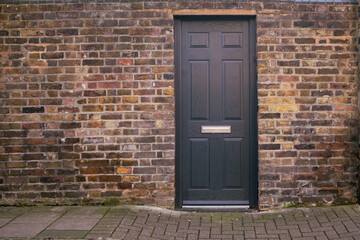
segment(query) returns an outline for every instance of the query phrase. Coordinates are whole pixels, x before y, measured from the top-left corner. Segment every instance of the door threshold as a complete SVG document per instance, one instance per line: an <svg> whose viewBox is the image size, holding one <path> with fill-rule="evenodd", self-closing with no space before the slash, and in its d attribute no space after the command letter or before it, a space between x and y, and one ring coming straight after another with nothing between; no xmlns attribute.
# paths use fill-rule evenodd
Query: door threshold
<svg viewBox="0 0 360 240"><path fill-rule="evenodd" d="M247 212L251 212L254 210L249 208L251 207L248 205L183 205L182 208L182 210L187 211L232 211Z"/></svg>

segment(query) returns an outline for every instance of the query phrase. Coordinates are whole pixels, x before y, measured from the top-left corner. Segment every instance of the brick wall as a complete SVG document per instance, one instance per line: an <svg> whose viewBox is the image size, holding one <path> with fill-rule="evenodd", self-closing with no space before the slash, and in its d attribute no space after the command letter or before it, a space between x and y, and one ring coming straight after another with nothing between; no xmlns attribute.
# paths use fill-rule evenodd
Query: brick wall
<svg viewBox="0 0 360 240"><path fill-rule="evenodd" d="M356 23L356 7L333 5L295 5L291 14L280 14L274 18L272 12L259 16L258 44L259 64L259 97L260 111L259 115L260 181L260 202L262 206L279 204L285 202L337 203L354 202L356 194L357 162L357 125L356 121L357 111L357 59L355 27Z"/></svg>
<svg viewBox="0 0 360 240"><path fill-rule="evenodd" d="M175 122L174 117L174 66L173 9L252 9L257 11L259 132L259 205L263 208L301 202L320 203L343 203L356 201L358 164L357 159L357 85L358 80L357 63L358 58L356 33L357 19L357 6L349 4L328 4L196 1L192 2L146 2L133 3L19 4L0 4L0 89L1 99L0 196L2 204L12 204L18 201L26 203L62 203L101 202L108 197L148 204L173 205L174 195Z"/></svg>
<svg viewBox="0 0 360 240"><path fill-rule="evenodd" d="M358 69L360 69L360 1L358 0L358 15L359 19L358 24L357 30L358 29L357 35L358 39L358 49L359 53L358 64ZM358 187L358 203L360 203L360 169L359 167L359 171L358 178L359 176ZM359 99L360 94L359 87L358 90L358 108L360 105L360 97ZM358 112L359 122L358 120L359 127L360 125L360 116ZM360 81L360 73L358 70L358 76ZM360 138L358 141L360 148ZM360 137L360 132L359 134L359 139ZM359 156L360 158L360 154L359 152Z"/></svg>

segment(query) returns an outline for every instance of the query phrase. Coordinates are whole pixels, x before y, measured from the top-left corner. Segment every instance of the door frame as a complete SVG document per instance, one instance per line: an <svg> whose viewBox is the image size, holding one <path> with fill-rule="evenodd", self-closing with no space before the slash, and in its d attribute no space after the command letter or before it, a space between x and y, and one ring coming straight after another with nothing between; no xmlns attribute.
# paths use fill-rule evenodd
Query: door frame
<svg viewBox="0 0 360 240"><path fill-rule="evenodd" d="M182 174L182 165L181 161L182 157L181 135L183 128L180 115L181 111L181 103L182 103L180 82L181 76L181 25L183 20L249 20L249 42L250 44L249 53L250 95L250 99L249 103L252 110L250 113L250 136L249 140L250 148L250 159L249 165L250 169L249 180L249 208L258 208L258 129L257 116L258 110L257 87L257 80L256 33L256 20L255 16L245 15L211 15L213 16L205 15L193 15L189 16L183 15L176 15L174 18L174 36L175 46L174 50L175 70L175 208L180 209L182 208L182 184L181 180Z"/></svg>

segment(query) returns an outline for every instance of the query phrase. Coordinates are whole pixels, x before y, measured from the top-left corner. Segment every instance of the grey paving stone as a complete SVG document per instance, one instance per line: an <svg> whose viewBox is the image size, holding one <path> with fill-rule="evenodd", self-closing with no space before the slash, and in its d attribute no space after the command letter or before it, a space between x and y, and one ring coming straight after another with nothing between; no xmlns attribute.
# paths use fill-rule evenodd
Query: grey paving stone
<svg viewBox="0 0 360 240"><path fill-rule="evenodd" d="M29 238L34 237L42 231L47 225L35 223L19 223L17 224L13 223L9 223L0 229L0 237L3 238L13 238L15 237L20 238L18 237Z"/></svg>
<svg viewBox="0 0 360 240"><path fill-rule="evenodd" d="M43 213L39 214L31 213L26 213L24 214L12 221L12 223L27 223L31 222L36 223L44 223L45 225L49 225L54 221L61 216L61 213L53 213L47 214Z"/></svg>
<svg viewBox="0 0 360 240"><path fill-rule="evenodd" d="M49 225L48 230L79 230L90 231L95 225L99 220L98 218L91 218L87 219L83 218L61 218L50 226Z"/></svg>
<svg viewBox="0 0 360 240"><path fill-rule="evenodd" d="M52 238L56 239L61 238L84 238L88 231L74 230L45 230L38 235L37 238Z"/></svg>
<svg viewBox="0 0 360 240"><path fill-rule="evenodd" d="M110 208L102 207L86 207L80 206L82 207L77 207L69 208L68 212L65 215L65 217L72 218L78 218L76 219L83 218L95 218L99 219L102 218L109 209Z"/></svg>
<svg viewBox="0 0 360 240"><path fill-rule="evenodd" d="M59 212L63 212L68 210L68 207L62 206L42 206L38 207L35 207L30 209L29 212L39 213L43 212L44 213L54 212L52 213Z"/></svg>
<svg viewBox="0 0 360 240"><path fill-rule="evenodd" d="M10 221L14 219L15 218L0 218L0 227L1 227L5 225L10 222Z"/></svg>

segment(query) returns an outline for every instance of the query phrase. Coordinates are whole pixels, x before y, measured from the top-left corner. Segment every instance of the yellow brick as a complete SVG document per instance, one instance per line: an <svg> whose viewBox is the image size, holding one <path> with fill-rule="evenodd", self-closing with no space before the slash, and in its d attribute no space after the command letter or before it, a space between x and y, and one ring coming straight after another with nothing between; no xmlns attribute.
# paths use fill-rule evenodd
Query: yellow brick
<svg viewBox="0 0 360 240"><path fill-rule="evenodd" d="M289 90L285 91L278 91L277 96L299 96L299 92L295 90Z"/></svg>
<svg viewBox="0 0 360 240"><path fill-rule="evenodd" d="M30 36L38 36L44 33L42 32L44 31L34 30L22 30L21 32L21 36L25 37Z"/></svg>
<svg viewBox="0 0 360 240"><path fill-rule="evenodd" d="M317 98L318 103L321 104L328 104L329 103L329 99L327 98ZM333 102L332 100L331 102Z"/></svg>
<svg viewBox="0 0 360 240"><path fill-rule="evenodd" d="M98 99L96 98L89 98L88 101L89 104L94 104L98 103Z"/></svg>
<svg viewBox="0 0 360 240"><path fill-rule="evenodd" d="M349 98L333 98L329 101L332 103L344 104L348 104L351 103L351 99Z"/></svg>
<svg viewBox="0 0 360 240"><path fill-rule="evenodd" d="M37 99L29 99L29 105L39 105L39 100Z"/></svg>
<svg viewBox="0 0 360 240"><path fill-rule="evenodd" d="M89 194L90 197L101 197L101 192L99 191L90 191Z"/></svg>
<svg viewBox="0 0 360 240"><path fill-rule="evenodd" d="M298 106L294 105L287 105L283 106L276 106L276 111L279 112L293 112L298 111Z"/></svg>
<svg viewBox="0 0 360 240"><path fill-rule="evenodd" d="M259 154L259 158L265 158L270 157L268 155L268 151L260 151Z"/></svg>
<svg viewBox="0 0 360 240"><path fill-rule="evenodd" d="M259 112L265 112L269 110L268 107L269 106L259 106Z"/></svg>
<svg viewBox="0 0 360 240"><path fill-rule="evenodd" d="M123 182L136 182L140 180L140 176L138 175L125 175L127 176L123 176Z"/></svg>
<svg viewBox="0 0 360 240"><path fill-rule="evenodd" d="M4 164L6 165L5 166L8 168L25 168L26 166L26 162L8 162Z"/></svg>
<svg viewBox="0 0 360 240"><path fill-rule="evenodd" d="M282 119L294 120L293 119L295 118L293 113L283 113L282 115Z"/></svg>
<svg viewBox="0 0 360 240"><path fill-rule="evenodd" d="M274 105L269 105L269 111L271 112L275 112L276 110L276 106Z"/></svg>
<svg viewBox="0 0 360 240"><path fill-rule="evenodd" d="M264 103L269 104L279 104L280 102L280 98L266 98L264 101Z"/></svg>
<svg viewBox="0 0 360 240"><path fill-rule="evenodd" d="M293 178L291 174L284 174L281 176L281 180L286 181L293 180Z"/></svg>
<svg viewBox="0 0 360 240"><path fill-rule="evenodd" d="M282 104L294 104L294 99L289 98L286 98L282 99Z"/></svg>
<svg viewBox="0 0 360 240"><path fill-rule="evenodd" d="M11 95L13 98L17 98L20 97L18 98L22 97L22 92L14 91L13 91Z"/></svg>
<svg viewBox="0 0 360 240"><path fill-rule="evenodd" d="M329 114L325 112L326 113L322 113L321 112L317 113L317 118L320 119L328 119L329 118Z"/></svg>
<svg viewBox="0 0 360 240"><path fill-rule="evenodd" d="M293 166L294 165L292 159L282 159L281 164L283 166L288 165L289 166Z"/></svg>
<svg viewBox="0 0 360 240"><path fill-rule="evenodd" d="M41 116L42 120L43 121L58 121L63 120L63 115L43 115Z"/></svg>
<svg viewBox="0 0 360 240"><path fill-rule="evenodd" d="M316 133L319 134L326 134L327 132L327 128L316 128Z"/></svg>
<svg viewBox="0 0 360 240"><path fill-rule="evenodd" d="M118 167L120 168L117 168L116 172L118 173L116 174L131 174L132 170L131 168L122 167Z"/></svg>
<svg viewBox="0 0 360 240"><path fill-rule="evenodd" d="M164 95L169 95L173 96L174 94L174 89L166 89L164 90L163 91Z"/></svg>
<svg viewBox="0 0 360 240"><path fill-rule="evenodd" d="M122 99L123 103L137 103L138 102L138 98L136 97L123 97Z"/></svg>
<svg viewBox="0 0 360 240"><path fill-rule="evenodd" d="M293 148L293 144L291 143L285 143L287 144L282 144L282 149L285 150L291 150Z"/></svg>
<svg viewBox="0 0 360 240"><path fill-rule="evenodd" d="M127 111L131 110L131 105L118 105L117 107L117 111Z"/></svg>
<svg viewBox="0 0 360 240"><path fill-rule="evenodd" d="M283 83L282 85L282 89L294 89L295 88L295 84L293 83Z"/></svg>
<svg viewBox="0 0 360 240"><path fill-rule="evenodd" d="M330 128L329 131L330 133L335 134L349 134L350 130L351 129L346 128L338 127L336 128Z"/></svg>
<svg viewBox="0 0 360 240"><path fill-rule="evenodd" d="M276 124L277 127L285 127L290 126L290 122L288 121L277 121Z"/></svg>
<svg viewBox="0 0 360 240"><path fill-rule="evenodd" d="M57 107L46 107L45 109L46 113L57 113L58 112Z"/></svg>

